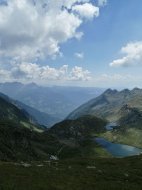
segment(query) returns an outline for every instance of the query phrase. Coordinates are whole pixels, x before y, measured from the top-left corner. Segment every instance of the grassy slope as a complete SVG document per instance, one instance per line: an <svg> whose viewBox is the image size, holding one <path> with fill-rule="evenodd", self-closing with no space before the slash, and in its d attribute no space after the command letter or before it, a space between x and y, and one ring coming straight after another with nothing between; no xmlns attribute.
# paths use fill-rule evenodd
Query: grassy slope
<svg viewBox="0 0 142 190"><path fill-rule="evenodd" d="M93 134L97 134L103 132L105 132L105 129L106 121L102 119L96 117L94 116L86 115L79 118L75 120L65 120L61 122L54 125L50 130L50 132L54 134L60 138L74 138L76 139L89 137Z"/></svg>
<svg viewBox="0 0 142 190"><path fill-rule="evenodd" d="M95 117L86 115L75 120L66 120L59 123L53 126L49 131L49 133L55 136L63 145L61 149L58 153L59 158L70 158L74 157L81 158L88 156L89 157L111 157L111 155L100 146L98 144L91 140L94 135L96 136L100 133L105 132L105 129L106 121L103 120Z"/></svg>
<svg viewBox="0 0 142 190"><path fill-rule="evenodd" d="M62 159L75 157L76 158L82 158L87 156L90 157L110 157L110 156L104 149L93 142L88 138L87 137L79 139L71 138L62 139L55 135L48 132L46 132L40 133L33 130L32 131L32 127L28 128L24 126L20 123L14 122L7 120L3 120L5 121L0 121L0 160L14 161L21 160L44 160L48 159L51 155L55 155Z"/></svg>
<svg viewBox="0 0 142 190"><path fill-rule="evenodd" d="M0 160L10 160L14 161L19 160L44 160L50 157L49 156L49 155L54 154L60 147L61 146L58 140L50 135L43 133L39 133L24 127L19 123L6 120L8 121L0 121Z"/></svg>
<svg viewBox="0 0 142 190"><path fill-rule="evenodd" d="M108 140L113 142L118 143L125 144L133 146L140 148L142 148L142 130L135 128L129 128L128 126L128 128L124 130L120 130L108 131L107 132L100 135L102 137L103 137Z"/></svg>
<svg viewBox="0 0 142 190"><path fill-rule="evenodd" d="M42 162L36 162L32 163L30 167L25 167L16 163L6 163L0 162L0 190L61 190L120 190L129 190L133 189L137 190L141 190L142 184L142 157L130 157L132 158L118 159L88 159L76 160L78 159L71 160L67 160L55 162L48 163Z"/></svg>

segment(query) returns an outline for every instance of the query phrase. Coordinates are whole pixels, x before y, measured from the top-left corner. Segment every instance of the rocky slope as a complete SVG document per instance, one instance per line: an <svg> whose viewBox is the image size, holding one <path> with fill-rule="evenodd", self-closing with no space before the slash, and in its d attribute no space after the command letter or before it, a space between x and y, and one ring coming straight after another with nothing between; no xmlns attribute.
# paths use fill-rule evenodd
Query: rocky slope
<svg viewBox="0 0 142 190"><path fill-rule="evenodd" d="M130 90L126 89L121 91L113 90L109 89L104 92L103 94L96 98L95 98L84 104L71 113L67 118L68 119L75 119L79 117L87 114L92 115L106 119L111 122L114 121L118 121L122 116L120 112L121 108L125 105L127 104L129 106L137 108L140 111L142 111L142 89L134 88L136 89Z"/></svg>

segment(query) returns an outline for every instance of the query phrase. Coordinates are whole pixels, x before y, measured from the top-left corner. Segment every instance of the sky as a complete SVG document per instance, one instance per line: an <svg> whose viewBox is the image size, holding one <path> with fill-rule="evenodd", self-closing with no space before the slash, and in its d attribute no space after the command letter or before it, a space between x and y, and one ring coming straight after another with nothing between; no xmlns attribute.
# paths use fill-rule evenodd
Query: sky
<svg viewBox="0 0 142 190"><path fill-rule="evenodd" d="M34 82L42 85L89 86L96 87L125 88L142 87L142 13L141 9L142 5L142 0L0 0L0 82L12 82L14 81L26 83Z"/></svg>

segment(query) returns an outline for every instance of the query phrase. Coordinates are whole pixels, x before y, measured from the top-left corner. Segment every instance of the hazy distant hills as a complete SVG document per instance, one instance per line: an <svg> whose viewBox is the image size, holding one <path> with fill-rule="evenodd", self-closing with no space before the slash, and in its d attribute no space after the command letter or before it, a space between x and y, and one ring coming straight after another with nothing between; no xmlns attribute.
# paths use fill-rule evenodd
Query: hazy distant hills
<svg viewBox="0 0 142 190"><path fill-rule="evenodd" d="M46 113L41 112L38 110L36 110L36 109L29 106L21 102L10 98L4 94L2 93L0 93L0 97L12 104L19 108L19 109L24 111L25 110L30 116L34 122L39 124L42 125L47 126L45 127L50 127L59 121L59 118L56 118Z"/></svg>
<svg viewBox="0 0 142 190"><path fill-rule="evenodd" d="M106 119L109 121L118 121L122 116L121 110L124 105L127 105L131 107L132 108L136 108L140 111L142 111L142 89L134 88L136 89L130 90L126 89L121 91L113 90L110 89L106 90L103 94L98 97L93 99L81 106L71 113L68 117L68 119L75 119L86 114L93 115Z"/></svg>
<svg viewBox="0 0 142 190"><path fill-rule="evenodd" d="M42 112L46 113L51 116L57 121L59 121L66 117L69 113L85 102L101 94L104 90L104 89L99 88L95 88L75 87L57 87L59 86L47 87L39 86L34 83L27 84L25 85L20 83L14 82L16 83L1 83L0 86L0 92L1 92L9 96L14 99L19 101Z"/></svg>

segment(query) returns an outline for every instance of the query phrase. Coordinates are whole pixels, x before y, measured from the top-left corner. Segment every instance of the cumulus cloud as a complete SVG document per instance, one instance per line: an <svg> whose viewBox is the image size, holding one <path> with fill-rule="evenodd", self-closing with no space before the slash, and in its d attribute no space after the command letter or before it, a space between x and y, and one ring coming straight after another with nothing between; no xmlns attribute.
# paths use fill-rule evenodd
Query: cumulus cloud
<svg viewBox="0 0 142 190"><path fill-rule="evenodd" d="M110 66L131 66L135 65L142 64L142 41L137 41L139 42L133 42L129 43L125 46L121 48L121 53L125 55L122 58L118 59L115 60L110 63Z"/></svg>
<svg viewBox="0 0 142 190"><path fill-rule="evenodd" d="M7 4L1 4L0 7L0 56L12 58L16 60L22 60L22 61L43 59L44 58L50 56L54 58L58 55L60 55L60 44L64 43L68 40L72 38L81 38L83 33L78 30L80 26L83 22L85 18L89 19L99 15L99 8L91 4L90 0L72 0L68 1L64 0L39 0L6 0Z"/></svg>
<svg viewBox="0 0 142 190"><path fill-rule="evenodd" d="M80 15L80 17L84 18L91 19L95 17L98 17L99 15L99 8L95 6L90 3L84 3L84 4L72 6L74 7L71 9Z"/></svg>
<svg viewBox="0 0 142 190"><path fill-rule="evenodd" d="M87 70L83 70L83 68L81 67L75 66L72 70L69 75L69 80L81 81L80 80L86 81L91 79L90 72Z"/></svg>
<svg viewBox="0 0 142 190"><path fill-rule="evenodd" d="M101 7L106 5L107 4L107 0L98 0L98 6L100 6Z"/></svg>
<svg viewBox="0 0 142 190"><path fill-rule="evenodd" d="M67 65L63 65L61 68L57 69L47 66L41 66L35 63L28 63L24 62L20 64L14 63L11 73L12 77L14 78L18 78L22 76L23 76L23 78L31 79L35 79L46 80L46 79L51 80L58 80L62 79L66 76L68 68L68 66Z"/></svg>
<svg viewBox="0 0 142 190"><path fill-rule="evenodd" d="M39 65L35 63L23 62L22 63L12 62L11 64L11 68L8 70L4 69L0 69L0 79L4 78L8 81L14 81L12 80L23 81L45 81L43 82L50 81L84 81L89 80L91 79L90 72L87 70L85 70L81 67L74 66L71 70L68 65L64 65L59 68L49 67L48 65L44 66Z"/></svg>
<svg viewBox="0 0 142 190"><path fill-rule="evenodd" d="M84 53L82 52L78 53L80 52L77 52L73 55L76 57L80 59L83 59L84 57Z"/></svg>

